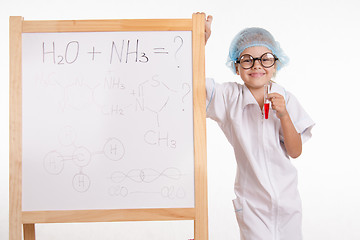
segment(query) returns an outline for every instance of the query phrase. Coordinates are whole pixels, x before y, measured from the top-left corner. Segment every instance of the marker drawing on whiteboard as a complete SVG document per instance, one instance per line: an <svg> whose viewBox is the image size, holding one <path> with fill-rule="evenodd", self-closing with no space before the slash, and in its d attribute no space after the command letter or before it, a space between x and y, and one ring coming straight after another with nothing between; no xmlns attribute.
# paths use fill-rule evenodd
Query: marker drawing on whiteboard
<svg viewBox="0 0 360 240"><path fill-rule="evenodd" d="M52 49L48 48L44 41L42 44L42 61L43 63L47 62L45 58L47 54L49 54L51 58L50 63L52 60L53 64L61 65L64 65L65 63L69 64L73 64L78 59L79 53L79 42L77 41L71 41L67 43L64 53L58 54L57 56L55 55L59 52L56 52L55 42L53 40L52 45Z"/></svg>
<svg viewBox="0 0 360 240"><path fill-rule="evenodd" d="M169 135L167 131L166 134L165 134L159 131L149 130L144 135L144 140L147 144L160 147L163 146L172 149L176 149L177 145L176 140L172 139L169 138Z"/></svg>
<svg viewBox="0 0 360 240"><path fill-rule="evenodd" d="M135 48L134 49L132 44L133 42L129 40L125 43L125 40L122 40L119 47L119 52L118 49L117 45L115 41L112 41L111 47L110 60L110 64L113 64L113 58L117 59L119 63L128 63L132 62L139 63L137 62L143 63L147 63L149 60L145 52L140 52L139 48L139 39L136 40Z"/></svg>
<svg viewBox="0 0 360 240"><path fill-rule="evenodd" d="M155 114L155 120L158 127L160 126L160 114L167 106L170 99L172 95L177 93L177 91L171 88L161 80L161 76L157 74L150 79L144 82L139 85L138 89L139 95L136 99L136 109L137 111L139 106L141 111L146 110Z"/></svg>
<svg viewBox="0 0 360 240"><path fill-rule="evenodd" d="M64 146L63 143L66 143L67 148L74 149L71 154L65 155L56 150L51 151L46 154L43 160L43 166L46 172L51 175L59 175L63 172L65 163L71 162L79 169L77 173L73 176L72 184L73 188L76 192L83 193L89 190L91 181L90 177L83 172L84 168L89 166L95 155L101 155L105 156L108 160L115 161L119 161L123 159L125 152L124 144L118 139L113 137L108 139L101 150L92 152L84 146L79 146L75 144L76 134L74 130L71 126L66 126L63 130L59 135L58 139L60 144Z"/></svg>
<svg viewBox="0 0 360 240"><path fill-rule="evenodd" d="M108 191L109 195L113 197L127 197L130 193L131 195L146 194L159 194L162 198L171 199L182 199L186 197L186 191L180 184L180 186L176 183L184 176L179 169L175 167L169 167L160 172L151 168L138 169L134 169L130 170L126 173L125 172L117 171L113 172L110 177L111 182L116 185L109 186ZM161 182L160 178L167 178L167 184L171 184L163 187L158 191L153 188L157 186L153 184L156 180L157 181ZM137 188L130 191L128 187L123 186L128 184L129 186L130 182L140 185L132 185L132 188ZM146 187L144 188L142 184L151 184L150 187ZM172 183L168 182L171 181Z"/></svg>
<svg viewBox="0 0 360 240"><path fill-rule="evenodd" d="M91 182L89 177L85 174L81 173L77 173L73 178L73 182L72 182L74 190L81 193L86 192L90 187Z"/></svg>
<svg viewBox="0 0 360 240"><path fill-rule="evenodd" d="M169 167L160 172L154 169L149 168L141 169L133 169L129 171L126 173L120 171L116 171L112 173L110 178L112 182L116 183L120 183L126 180L131 180L132 182L141 183L151 183L157 180L161 177L164 177L171 180L179 180L182 176L182 174L180 170L174 167Z"/></svg>
<svg viewBox="0 0 360 240"><path fill-rule="evenodd" d="M122 197L126 197L128 194L129 193L128 188L125 187L120 185L117 185L109 187L108 192L109 195L113 197L122 196Z"/></svg>
<svg viewBox="0 0 360 240"><path fill-rule="evenodd" d="M117 184L119 185L114 185L108 188L108 194L112 197L127 197L129 194L134 195L155 194L159 195L163 198L172 200L177 199L182 199L186 197L186 192L184 188L182 187L178 187L171 185L162 187L161 190L157 191L143 191L145 190L130 191L127 187Z"/></svg>
<svg viewBox="0 0 360 240"><path fill-rule="evenodd" d="M184 198L186 194L184 189L180 187L176 189L175 186L164 186L161 191L161 194L163 198L173 199L178 198Z"/></svg>
<svg viewBox="0 0 360 240"><path fill-rule="evenodd" d="M175 58L177 61L177 55L183 44L183 40L182 37L178 36L176 36L175 38L174 36L174 41L175 43L177 38L178 39L180 40L180 45L175 52ZM177 64L177 68L180 68L179 64L178 66Z"/></svg>
<svg viewBox="0 0 360 240"><path fill-rule="evenodd" d="M92 54L92 60L93 62L95 58L95 54L100 54L103 52L97 52L96 53L95 48L94 45L91 52L88 52L88 54Z"/></svg>
<svg viewBox="0 0 360 240"><path fill-rule="evenodd" d="M182 98L182 103L184 103L184 100L187 95L191 92L191 88L190 84L186 83L183 83L182 86L183 91L185 89L186 89L185 92L185 93ZM184 108L183 107L182 111L186 110Z"/></svg>
<svg viewBox="0 0 360 240"><path fill-rule="evenodd" d="M154 54L168 54L168 51L165 50L165 48L154 48L153 51L154 49Z"/></svg>

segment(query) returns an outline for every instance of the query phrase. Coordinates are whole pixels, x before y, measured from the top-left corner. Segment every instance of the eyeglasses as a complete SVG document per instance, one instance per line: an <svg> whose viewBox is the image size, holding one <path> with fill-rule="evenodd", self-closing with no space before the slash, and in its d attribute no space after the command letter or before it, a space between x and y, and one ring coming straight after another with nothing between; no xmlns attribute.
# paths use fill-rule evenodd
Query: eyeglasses
<svg viewBox="0 0 360 240"><path fill-rule="evenodd" d="M264 53L261 57L257 58L252 57L251 55L247 54L242 55L236 62L237 63L239 63L242 68L245 69L249 69L253 67L255 63L256 60L259 60L262 66L266 68L269 68L273 66L278 58L274 55L272 53L268 52L269 53Z"/></svg>

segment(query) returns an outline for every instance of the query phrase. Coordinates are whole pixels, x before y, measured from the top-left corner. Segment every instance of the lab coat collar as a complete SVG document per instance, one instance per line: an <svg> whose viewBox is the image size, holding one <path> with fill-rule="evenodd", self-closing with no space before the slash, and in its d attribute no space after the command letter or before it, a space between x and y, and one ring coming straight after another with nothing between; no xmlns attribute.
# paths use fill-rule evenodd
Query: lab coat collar
<svg viewBox="0 0 360 240"><path fill-rule="evenodd" d="M248 89L246 85L244 83L243 88L243 95L242 108L244 109L247 105L252 104L258 104L256 100L249 89ZM272 82L271 85L271 92L274 93L278 93L284 97L286 100L286 92L284 88L274 82Z"/></svg>
<svg viewBox="0 0 360 240"><path fill-rule="evenodd" d="M258 104L256 100L249 89L248 89L246 85L244 83L243 88L243 94L242 109L244 109L247 105L252 104Z"/></svg>

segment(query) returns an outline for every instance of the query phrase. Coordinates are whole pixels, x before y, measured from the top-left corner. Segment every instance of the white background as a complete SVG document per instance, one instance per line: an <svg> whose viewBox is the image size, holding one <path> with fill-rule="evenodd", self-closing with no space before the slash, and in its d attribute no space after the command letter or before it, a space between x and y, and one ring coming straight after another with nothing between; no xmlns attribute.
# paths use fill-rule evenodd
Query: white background
<svg viewBox="0 0 360 240"><path fill-rule="evenodd" d="M340 239L353 240L360 239L360 171L359 142L357 138L360 134L358 96L360 88L359 80L360 32L358 16L360 5L356 0L331 1L319 0L286 1L282 0L267 1L263 0L253 1L184 0L180 1L159 0L115 1L110 0L96 1L91 0L83 1L66 0L53 2L42 0L8 0L0 9L1 42L0 47L1 84L0 89L0 134L0 239L7 239L8 235L8 70L8 16L19 15L28 20L73 19L177 18L191 18L192 12L203 11L214 15L213 34L206 47L206 75L220 82L240 80L224 66L229 45L234 35L244 27L257 26L267 28L280 43L285 52L290 56L290 64L279 72L276 81L294 93L317 124L313 130L313 138L305 144L302 156L293 161L299 172L299 187L303 202L303 231L305 240L336 240ZM232 206L235 163L232 150L216 124L208 119L207 124L208 154L209 219L210 240L224 239L231 240L240 238ZM38 239L121 239L186 239L192 235L190 222L184 224L164 223L146 223L71 225L42 225L37 227Z"/></svg>

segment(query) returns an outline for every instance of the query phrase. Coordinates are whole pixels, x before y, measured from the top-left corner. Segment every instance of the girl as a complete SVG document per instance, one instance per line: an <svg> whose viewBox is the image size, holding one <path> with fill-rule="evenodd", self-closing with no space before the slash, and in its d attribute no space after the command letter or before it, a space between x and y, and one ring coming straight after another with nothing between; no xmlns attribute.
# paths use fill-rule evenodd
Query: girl
<svg viewBox="0 0 360 240"><path fill-rule="evenodd" d="M300 156L302 149L302 144L311 137L311 129L314 123L293 95L282 87L271 80L274 76L288 61L280 46L269 32L260 28L247 28L236 35L231 44L228 57L227 66L237 75L241 77L243 84L231 82L217 85L212 79L206 79L207 103L207 116L217 122L234 149L237 165L237 173L235 183L235 190L236 198L233 202L242 240L302 240L301 223L301 202L297 187L297 171L289 160L289 156L293 158ZM267 119L264 118L264 86L270 85L270 92L265 100L271 101L271 108ZM210 35L212 17L210 15L206 20L206 42Z"/></svg>

